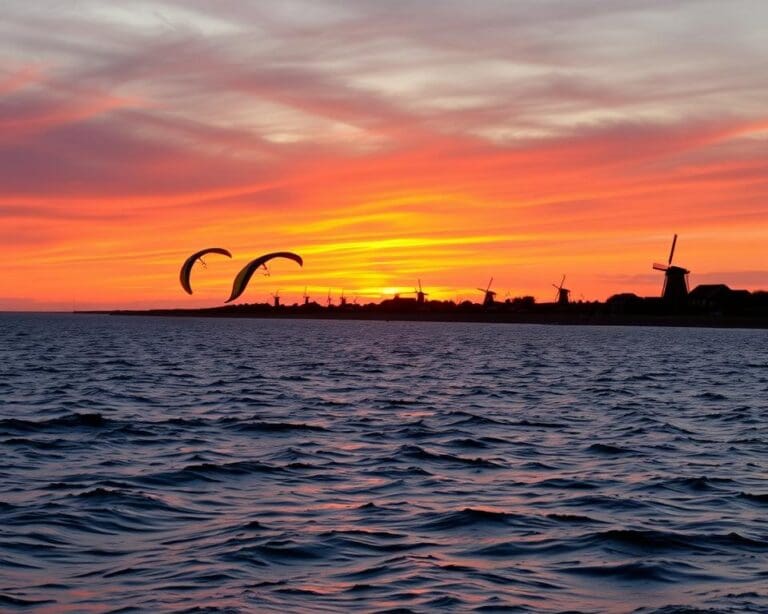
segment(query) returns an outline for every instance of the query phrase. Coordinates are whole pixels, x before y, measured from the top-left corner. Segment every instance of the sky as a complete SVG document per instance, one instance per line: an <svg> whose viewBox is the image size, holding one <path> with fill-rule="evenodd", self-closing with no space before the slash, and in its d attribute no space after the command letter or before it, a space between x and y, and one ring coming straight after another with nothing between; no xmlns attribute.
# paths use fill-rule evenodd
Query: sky
<svg viewBox="0 0 768 614"><path fill-rule="evenodd" d="M651 263L666 262L673 234L680 234L674 262L691 270L690 284L727 282L733 288L768 289L768 3L763 0L452 0L283 0L276 2L221 0L0 0L0 311L213 306L227 299L235 273L249 260L267 251L292 250L304 256L305 266L276 261L269 276L255 276L241 302L262 302L278 291L285 302L298 301L305 290L321 302L329 292L368 302L413 289L419 278L432 299L479 300L491 276L499 298L529 295L550 302L563 274L574 299L602 300L619 291L658 296L663 280ZM178 282L178 270L188 254L213 246L230 249L233 259L211 256L192 273L193 296L185 295Z"/></svg>

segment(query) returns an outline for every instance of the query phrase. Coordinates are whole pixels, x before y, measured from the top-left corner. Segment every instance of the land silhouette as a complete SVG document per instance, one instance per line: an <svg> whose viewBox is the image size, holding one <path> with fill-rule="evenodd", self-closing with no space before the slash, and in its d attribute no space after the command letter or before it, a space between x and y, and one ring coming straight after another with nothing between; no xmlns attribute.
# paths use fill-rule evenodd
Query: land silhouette
<svg viewBox="0 0 768 614"><path fill-rule="evenodd" d="M305 292L302 302L289 305L281 304L279 294L273 295L271 302L238 304L207 308L91 311L78 313L100 313L129 316L171 316L263 318L296 318L374 320L392 320L564 324L739 327L768 328L768 291L733 290L724 284L699 285L682 298L642 297L632 293L622 293L611 296L606 302L561 300L562 292L554 302L538 303L531 295L497 301L486 292L481 303L427 300L427 293L420 289L416 297L396 296L377 303L360 304L348 301L342 296L336 304L331 301L324 305L312 300Z"/></svg>

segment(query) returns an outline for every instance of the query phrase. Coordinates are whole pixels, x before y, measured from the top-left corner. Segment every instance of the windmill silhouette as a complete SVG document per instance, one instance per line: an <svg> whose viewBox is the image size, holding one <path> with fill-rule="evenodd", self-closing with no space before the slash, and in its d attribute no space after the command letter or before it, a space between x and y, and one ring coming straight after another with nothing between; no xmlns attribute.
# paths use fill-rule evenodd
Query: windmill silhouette
<svg viewBox="0 0 768 614"><path fill-rule="evenodd" d="M414 287L414 290L412 291L403 292L402 294L416 294L416 301L418 305L423 305L425 302L425 297L428 296L428 293L424 292L422 286L421 280L419 278L418 283L418 287Z"/></svg>
<svg viewBox="0 0 768 614"><path fill-rule="evenodd" d="M552 284L557 290L556 300L557 304L562 305L568 305L570 301L569 300L570 290L564 287L564 282L566 277L564 274L559 285Z"/></svg>
<svg viewBox="0 0 768 614"><path fill-rule="evenodd" d="M672 265L678 235L674 234L673 240L667 264L653 263L653 270L664 271L665 275L664 283L662 293L662 297L666 302L679 304L683 303L687 300L688 292L688 275L690 271L682 267Z"/></svg>
<svg viewBox="0 0 768 614"><path fill-rule="evenodd" d="M485 289L477 288L479 291L484 293L484 297L483 304L484 307L492 307L495 303L495 297L497 293L490 289L493 281L493 277L491 277L487 286Z"/></svg>
<svg viewBox="0 0 768 614"><path fill-rule="evenodd" d="M425 303L425 297L429 295L423 291L422 284L420 279L418 279L418 290L414 289L416 292L417 300L417 304L422 305Z"/></svg>
<svg viewBox="0 0 768 614"><path fill-rule="evenodd" d="M273 306L276 308L280 306L280 303L279 290L278 290L272 295L273 299Z"/></svg>

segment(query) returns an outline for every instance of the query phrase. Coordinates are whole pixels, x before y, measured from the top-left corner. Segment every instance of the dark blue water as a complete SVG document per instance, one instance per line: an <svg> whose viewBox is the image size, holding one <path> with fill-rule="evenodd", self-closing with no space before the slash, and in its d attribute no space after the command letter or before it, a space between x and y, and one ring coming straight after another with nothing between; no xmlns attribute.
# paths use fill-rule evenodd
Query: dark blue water
<svg viewBox="0 0 768 614"><path fill-rule="evenodd" d="M695 612L768 612L768 331L566 327L461 324L127 318L61 315L4 315L0 325L0 609L47 612L168 611L223 612L408 612Z"/></svg>

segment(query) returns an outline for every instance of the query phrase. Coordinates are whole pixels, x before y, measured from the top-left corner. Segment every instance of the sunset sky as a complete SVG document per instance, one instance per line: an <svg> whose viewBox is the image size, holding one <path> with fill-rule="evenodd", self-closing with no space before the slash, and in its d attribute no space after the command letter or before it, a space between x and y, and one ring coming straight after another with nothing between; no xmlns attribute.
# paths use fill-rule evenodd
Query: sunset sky
<svg viewBox="0 0 768 614"><path fill-rule="evenodd" d="M675 262L692 270L691 284L723 282L737 288L768 288L768 3L763 0L546 0L442 1L320 0L265 2L226 0L2 0L0 14L0 310L218 305L228 297L233 277L249 259L267 251L294 250L305 258L303 270L290 261L273 264L271 277L255 276L242 302L264 301L278 289L286 302L298 301L305 287L320 301L330 291L367 301L412 288L419 277L433 299L483 298L475 289L492 277L500 298L530 294L549 302L563 273L575 299L603 299L619 291L659 295L663 276L650 265L666 259L674 232L680 235ZM229 249L234 259L212 256L193 272L194 296L184 294L177 273L186 255L212 245Z"/></svg>

